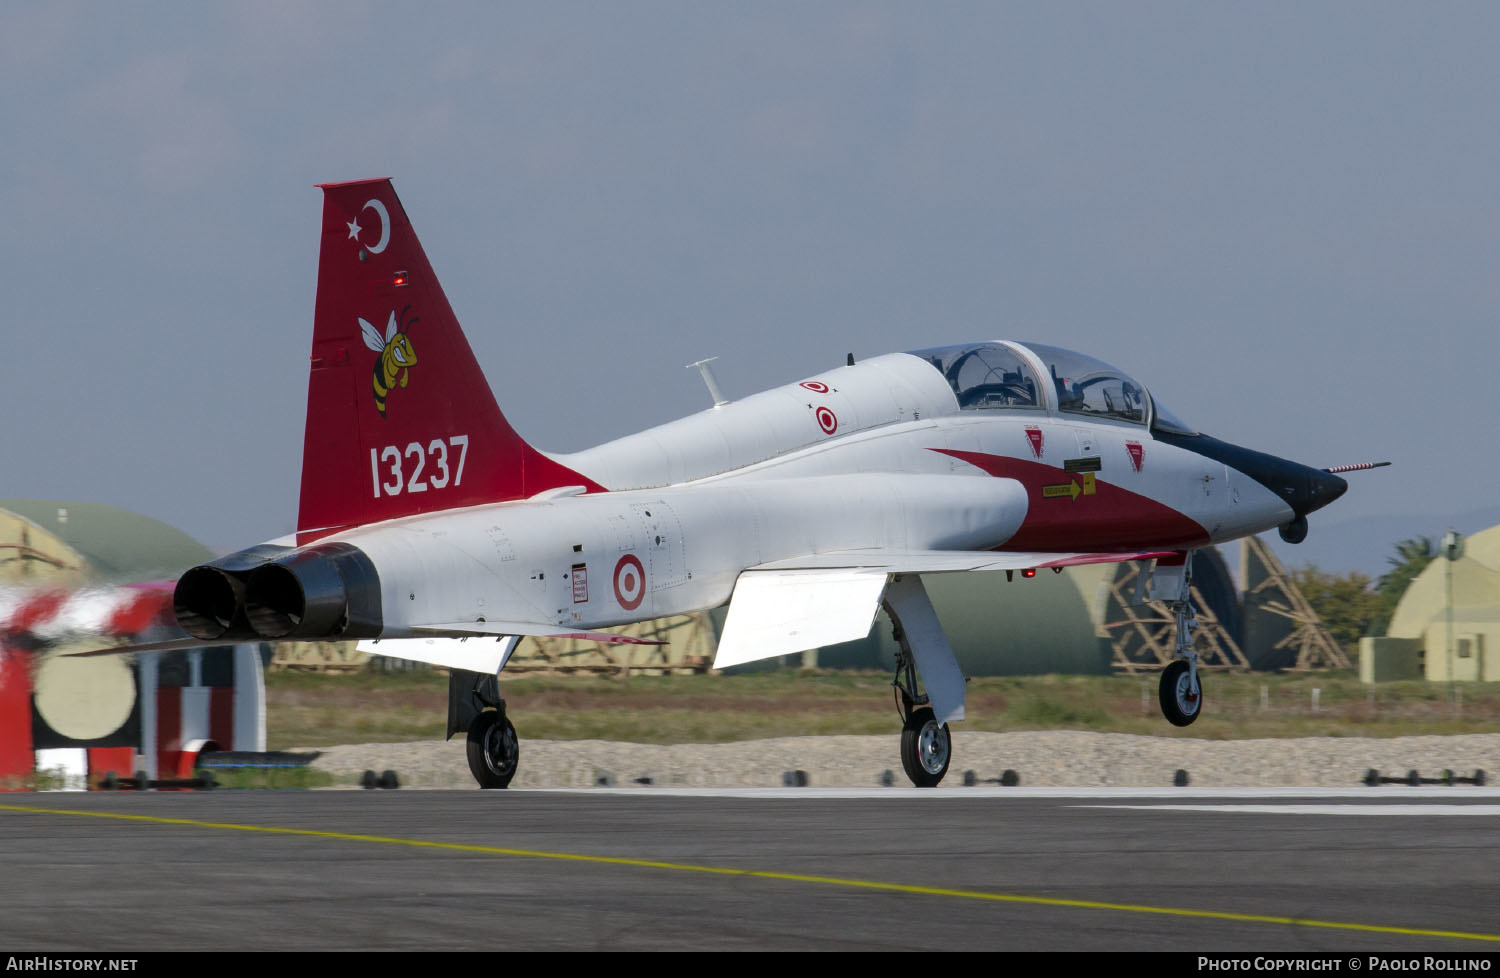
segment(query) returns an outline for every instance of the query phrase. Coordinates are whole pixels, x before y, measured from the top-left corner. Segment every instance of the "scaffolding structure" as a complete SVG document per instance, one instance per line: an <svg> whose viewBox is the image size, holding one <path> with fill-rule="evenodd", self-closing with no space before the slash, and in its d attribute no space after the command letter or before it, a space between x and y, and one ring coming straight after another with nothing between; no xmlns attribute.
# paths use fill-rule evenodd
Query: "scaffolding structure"
<svg viewBox="0 0 1500 978"><path fill-rule="evenodd" d="M1130 674L1158 671L1176 659L1176 619L1169 604L1162 601L1132 603L1139 576L1146 571L1141 561L1128 561L1120 564L1112 582L1103 626L1109 638L1112 651L1111 666L1115 671ZM1193 642L1200 669L1249 670L1250 665L1234 638L1213 613L1199 588L1195 584L1190 591L1197 627L1193 632Z"/></svg>
<svg viewBox="0 0 1500 978"><path fill-rule="evenodd" d="M1267 545L1257 537L1248 537L1241 541L1241 579L1246 587L1244 601L1247 617L1253 612L1267 614L1283 620L1281 629L1286 633L1270 645L1269 652L1292 658L1287 670L1302 671L1335 668L1343 669L1352 668L1352 663L1344 650L1328 631L1295 582Z"/></svg>

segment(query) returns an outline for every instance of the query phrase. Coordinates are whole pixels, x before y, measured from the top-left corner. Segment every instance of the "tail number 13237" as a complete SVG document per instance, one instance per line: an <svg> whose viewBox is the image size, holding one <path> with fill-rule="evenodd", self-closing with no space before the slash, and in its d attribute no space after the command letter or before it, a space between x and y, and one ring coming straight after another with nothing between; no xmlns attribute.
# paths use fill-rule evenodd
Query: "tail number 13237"
<svg viewBox="0 0 1500 978"><path fill-rule="evenodd" d="M437 490L461 485L470 436L465 434L443 439L432 439L425 447L419 442L408 443L404 448L395 445L369 449L373 498L426 491L430 488Z"/></svg>

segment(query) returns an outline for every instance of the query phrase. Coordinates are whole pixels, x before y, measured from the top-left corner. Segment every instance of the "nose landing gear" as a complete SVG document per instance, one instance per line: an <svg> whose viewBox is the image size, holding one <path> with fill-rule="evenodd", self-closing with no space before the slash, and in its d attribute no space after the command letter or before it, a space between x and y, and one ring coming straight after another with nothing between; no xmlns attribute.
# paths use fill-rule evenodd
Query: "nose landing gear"
<svg viewBox="0 0 1500 978"><path fill-rule="evenodd" d="M1201 713L1202 699L1202 689L1189 662L1178 660L1168 665L1161 675L1159 697L1162 711L1166 719L1175 726L1184 727L1193 723Z"/></svg>
<svg viewBox="0 0 1500 978"><path fill-rule="evenodd" d="M1193 723L1201 713L1202 701L1202 688L1197 667L1198 656L1193 646L1192 630L1198 626L1193 615L1190 596L1170 602L1176 621L1176 660L1169 664L1160 677L1159 700L1164 717L1175 726L1184 727Z"/></svg>

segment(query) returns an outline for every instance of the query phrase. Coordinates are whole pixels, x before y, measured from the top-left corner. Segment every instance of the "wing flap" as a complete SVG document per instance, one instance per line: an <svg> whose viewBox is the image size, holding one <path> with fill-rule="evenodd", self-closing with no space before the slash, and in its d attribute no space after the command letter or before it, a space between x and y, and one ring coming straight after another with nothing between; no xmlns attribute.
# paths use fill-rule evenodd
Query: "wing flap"
<svg viewBox="0 0 1500 978"><path fill-rule="evenodd" d="M733 593L725 626L718 644L714 667L721 668L861 638L868 634L878 610L887 577L880 569L853 568L753 570L740 573Z"/></svg>

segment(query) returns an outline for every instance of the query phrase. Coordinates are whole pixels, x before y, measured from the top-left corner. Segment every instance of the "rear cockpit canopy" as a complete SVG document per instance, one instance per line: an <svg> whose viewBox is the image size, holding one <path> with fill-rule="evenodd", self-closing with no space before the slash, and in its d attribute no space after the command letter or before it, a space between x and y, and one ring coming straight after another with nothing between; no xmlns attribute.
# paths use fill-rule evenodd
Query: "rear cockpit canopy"
<svg viewBox="0 0 1500 978"><path fill-rule="evenodd" d="M1092 357L1049 345L997 341L911 351L913 355L925 359L946 378L962 410L1056 410L1062 414L1112 420L1156 427L1188 435L1194 431L1152 400L1144 387L1122 371Z"/></svg>
<svg viewBox="0 0 1500 978"><path fill-rule="evenodd" d="M1007 343L981 343L913 351L912 355L925 359L942 373L957 397L960 408L966 410L1001 408L1036 409L1045 407L1033 367Z"/></svg>

